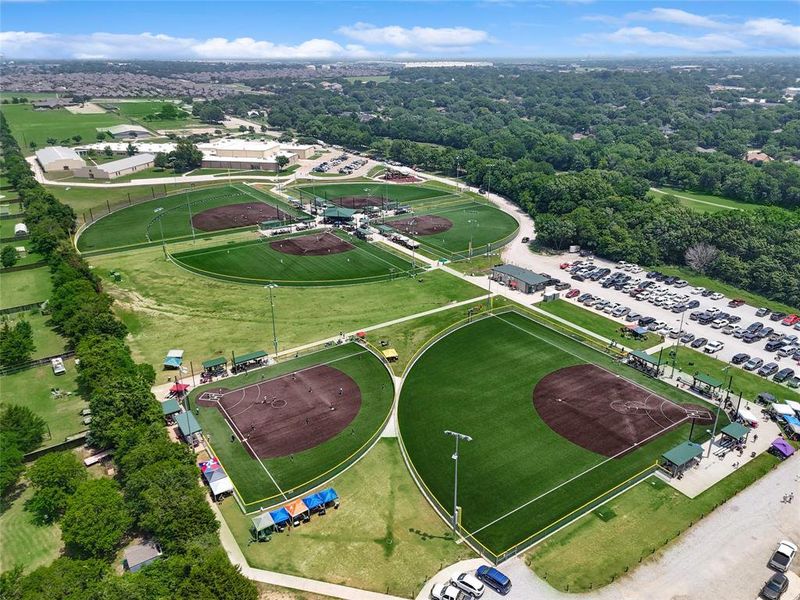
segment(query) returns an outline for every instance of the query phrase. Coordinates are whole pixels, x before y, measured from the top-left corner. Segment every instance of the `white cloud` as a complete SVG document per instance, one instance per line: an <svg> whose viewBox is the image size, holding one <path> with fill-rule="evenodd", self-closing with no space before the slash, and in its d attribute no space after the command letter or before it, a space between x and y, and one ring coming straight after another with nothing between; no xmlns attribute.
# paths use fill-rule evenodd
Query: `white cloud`
<svg viewBox="0 0 800 600"><path fill-rule="evenodd" d="M44 59L51 58L104 59L161 58L192 59L330 59L364 58L372 56L371 52L362 46L354 44L341 45L334 41L323 39L312 39L296 45L282 45L246 37L237 39L213 38L202 40L174 37L162 34L143 33L137 34L96 33L81 35L72 35L19 31L0 32L0 50L6 57L17 58Z"/></svg>
<svg viewBox="0 0 800 600"><path fill-rule="evenodd" d="M800 46L800 27L792 24L785 20L773 18L759 18L746 21L742 27L742 34L761 40L766 43L794 47Z"/></svg>
<svg viewBox="0 0 800 600"><path fill-rule="evenodd" d="M724 34L712 33L694 37L665 32L653 31L645 27L625 27L609 34L589 35L582 36L581 41L593 43L600 41L641 47L642 46L703 53L743 50L747 45L740 40Z"/></svg>
<svg viewBox="0 0 800 600"><path fill-rule="evenodd" d="M725 27L726 25L705 16L699 15L678 9L668 8L653 8L652 10L643 12L630 13L625 17L629 21L635 21L639 20L663 22L686 26L713 29Z"/></svg>
<svg viewBox="0 0 800 600"><path fill-rule="evenodd" d="M379 27L366 23L359 22L354 25L341 27L337 32L363 43L401 48L419 48L436 51L451 50L461 50L477 44L489 41L488 32L462 27L443 28L421 27L406 28L399 26L391 26Z"/></svg>

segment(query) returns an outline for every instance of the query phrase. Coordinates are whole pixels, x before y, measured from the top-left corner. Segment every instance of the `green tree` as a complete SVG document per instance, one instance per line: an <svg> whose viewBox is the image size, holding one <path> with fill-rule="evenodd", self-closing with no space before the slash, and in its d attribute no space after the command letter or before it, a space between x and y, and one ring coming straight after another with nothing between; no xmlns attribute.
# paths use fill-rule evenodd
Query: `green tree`
<svg viewBox="0 0 800 600"><path fill-rule="evenodd" d="M18 365L30 361L33 352L35 349L31 325L26 321L20 320L12 328L7 321L4 321L0 334L0 364L7 366Z"/></svg>
<svg viewBox="0 0 800 600"><path fill-rule="evenodd" d="M100 132L97 132L96 137L97 140L102 142L103 141L106 139L106 132L102 131L98 131Z"/></svg>
<svg viewBox="0 0 800 600"><path fill-rule="evenodd" d="M184 173L200 167L202 163L203 156L201 151L189 139L182 139L177 142L175 150L170 153L173 167L176 173Z"/></svg>
<svg viewBox="0 0 800 600"><path fill-rule="evenodd" d="M49 146L53 146L53 145L57 144L58 141L57 138L52 137L48 137L46 141Z"/></svg>
<svg viewBox="0 0 800 600"><path fill-rule="evenodd" d="M107 145L107 146L104 147L103 152L105 156L109 158L113 156L113 151L111 147Z"/></svg>
<svg viewBox="0 0 800 600"><path fill-rule="evenodd" d="M126 148L126 154L129 156L134 156L138 151L136 147L134 144L129 142L129 143Z"/></svg>
<svg viewBox="0 0 800 600"><path fill-rule="evenodd" d="M16 435L0 432L0 495L5 496L13 489L24 469L23 460L23 453L17 445Z"/></svg>
<svg viewBox="0 0 800 600"><path fill-rule="evenodd" d="M289 163L289 158L283 155L276 155L276 166L277 164L276 175L280 171L284 169Z"/></svg>
<svg viewBox="0 0 800 600"><path fill-rule="evenodd" d="M175 104L171 103L166 103L161 106L160 111L158 115L161 119L170 120L176 120L182 116L183 112L179 110Z"/></svg>
<svg viewBox="0 0 800 600"><path fill-rule="evenodd" d="M0 264L5 268L12 267L18 262L19 256L16 250L13 246L4 246L0 252Z"/></svg>
<svg viewBox="0 0 800 600"><path fill-rule="evenodd" d="M20 450L27 453L37 448L42 443L47 426L46 421L36 414L27 406L11 404L12 405L3 405L0 411L0 433L13 435Z"/></svg>
<svg viewBox="0 0 800 600"><path fill-rule="evenodd" d="M47 523L57 520L63 513L67 506L67 500L75 491L79 484L87 478L86 470L82 464L72 452L67 451L43 455L28 469L28 477L34 490L33 496L26 504L26 509L33 513L38 522Z"/></svg>
<svg viewBox="0 0 800 600"><path fill-rule="evenodd" d="M224 113L220 107L214 104L206 103L198 111L197 115L201 121L208 123L220 123L225 119Z"/></svg>
<svg viewBox="0 0 800 600"><path fill-rule="evenodd" d="M82 135L78 134L73 136L72 135L72 140L77 144L78 144L83 140Z"/></svg>
<svg viewBox="0 0 800 600"><path fill-rule="evenodd" d="M61 523L62 537L67 545L77 550L79 554L89 557L98 557L110 556L117 548L131 523L131 518L126 507L118 485L115 481L103 478L90 480L81 483L73 495L68 499L67 506Z"/></svg>

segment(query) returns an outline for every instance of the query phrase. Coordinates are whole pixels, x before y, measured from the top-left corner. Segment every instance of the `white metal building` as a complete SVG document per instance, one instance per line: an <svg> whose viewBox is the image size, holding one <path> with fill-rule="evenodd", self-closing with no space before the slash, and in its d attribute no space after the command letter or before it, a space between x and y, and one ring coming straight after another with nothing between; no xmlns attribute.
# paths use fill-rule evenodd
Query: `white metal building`
<svg viewBox="0 0 800 600"><path fill-rule="evenodd" d="M149 130L142 126L133 124L123 124L110 127L96 129L99 131L104 131L109 133L116 139L123 139L134 138L138 139L152 137L153 135Z"/></svg>
<svg viewBox="0 0 800 600"><path fill-rule="evenodd" d="M45 172L72 170L78 169L85 166L85 162L74 149L58 146L52 146L36 151L35 155L37 160Z"/></svg>
<svg viewBox="0 0 800 600"><path fill-rule="evenodd" d="M86 166L75 171L74 176L91 179L113 179L149 168L154 166L155 155L147 153L135 155L118 160L98 165Z"/></svg>

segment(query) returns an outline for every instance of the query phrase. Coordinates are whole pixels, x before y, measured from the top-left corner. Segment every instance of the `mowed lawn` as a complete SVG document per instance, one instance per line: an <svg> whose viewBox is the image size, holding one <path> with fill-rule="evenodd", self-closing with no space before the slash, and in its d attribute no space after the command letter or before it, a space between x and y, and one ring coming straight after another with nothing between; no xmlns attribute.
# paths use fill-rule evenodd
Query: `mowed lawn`
<svg viewBox="0 0 800 600"><path fill-rule="evenodd" d="M87 228L78 239L78 248L82 251L92 251L115 248L161 240L162 229L165 241L192 235L191 216L212 208L242 203L262 202L278 206L283 210L287 210L280 202L264 192L239 184L234 184L200 189L172 195L124 208L98 220ZM197 236L202 236L205 232L197 231Z"/></svg>
<svg viewBox="0 0 800 600"><path fill-rule="evenodd" d="M698 192L687 191L666 187L650 189L650 193L657 197L662 197L666 195L672 195L676 197L682 205L700 212L716 212L733 209L740 210L755 210L764 206L735 200L720 196Z"/></svg>
<svg viewBox="0 0 800 600"><path fill-rule="evenodd" d="M103 279L104 289L116 298L115 310L129 328L131 335L128 340L136 359L151 364L159 370L167 349L178 347L185 350L184 363L194 361L195 366L214 355L247 352L264 345L272 328L268 292L253 285L236 284L198 276L164 259L161 248L152 247L133 251L90 257L89 262ZM443 306L450 302L483 296L481 288L440 271L433 271L414 278L405 277L370 285L326 287L280 287L273 292L279 346L281 350L360 328ZM111 270L120 272L122 280L115 282L106 277ZM165 381L170 372L159 372L159 382Z"/></svg>
<svg viewBox="0 0 800 600"><path fill-rule="evenodd" d="M591 362L612 370L672 400L698 402L695 398L660 382L656 382L515 312L480 320L447 335L426 351L411 369L403 388L397 414L400 431L413 465L445 511L452 512L453 439L442 432L448 428L471 436L474 441L461 444L459 470L459 502L463 527L492 552L499 555L650 466L664 452L687 438L688 426L680 426L620 458L607 459L566 440L549 428L537 415L533 405L533 388L542 377L563 367Z"/></svg>
<svg viewBox="0 0 800 600"><path fill-rule="evenodd" d="M401 185L367 181L360 183L324 184L310 185L306 184L299 186L287 188L285 192L291 195L296 192L297 196L306 200L316 198L322 198L328 200L354 196L369 196L385 198L389 202L411 203L415 201L448 195L449 192L419 185Z"/></svg>
<svg viewBox="0 0 800 600"><path fill-rule="evenodd" d="M58 376L54 375L50 365L48 364L0 377L0 383L4 403L23 405L28 407L47 422L51 438L46 435L42 446L47 446L61 442L67 437L85 430L80 413L88 405L77 392L77 369L73 358L65 361L66 373ZM60 390L61 396L54 394L53 390Z"/></svg>
<svg viewBox="0 0 800 600"><path fill-rule="evenodd" d="M33 340L35 348L31 358L35 359L53 356L64 352L67 340L59 335L52 327L49 323L50 317L36 310L20 313L14 313L1 317L5 321L6 319L12 328L18 321L24 320L31 324L33 335Z"/></svg>
<svg viewBox="0 0 800 600"><path fill-rule="evenodd" d="M562 318L576 325L594 332L608 339L633 349L646 349L659 343L661 337L653 333L646 334L643 339L635 339L621 333L620 329L625 327L624 324L605 317L598 313L583 308L566 300L559 300L537 303L537 308Z"/></svg>
<svg viewBox="0 0 800 600"><path fill-rule="evenodd" d="M220 507L227 523L251 566L412 599L425 582L444 566L475 556L467 545L454 543L446 525L436 514L418 490L406 468L395 439L382 439L355 465L332 482L341 500L340 508L286 533L274 534L270 543L249 543L251 518L242 514L234 500L226 499Z"/></svg>
<svg viewBox="0 0 800 600"><path fill-rule="evenodd" d="M63 545L61 539L60 527L56 524L39 526L32 521L33 514L24 510L25 502L33 496L33 490L26 486L21 493L0 515L0 538L3 548L0 554L0 574L8 571L17 566L22 566L25 572L29 572L41 566L47 565L58 557Z"/></svg>
<svg viewBox="0 0 800 600"><path fill-rule="evenodd" d="M746 371L739 366L733 366L709 355L681 345L677 350L675 363L677 369L690 376L700 371L724 382L724 389L731 381L731 393L735 400L741 391L744 400L755 401L759 393L766 392L771 393L777 400L788 399L800 402L800 393L784 384L776 383L770 378L764 378L752 372ZM765 356L758 351L764 348L754 345L754 356ZM796 372L800 371L790 360L787 364L780 364L781 367L794 367ZM668 352L664 352L665 360ZM671 357L668 364L671 364Z"/></svg>
<svg viewBox="0 0 800 600"><path fill-rule="evenodd" d="M49 299L51 291L50 269L44 266L32 269L0 273L0 308L7 308L45 301Z"/></svg>
<svg viewBox="0 0 800 600"><path fill-rule="evenodd" d="M17 140L24 153L33 153L28 144L34 141L39 148L48 146L47 138L56 138L59 144L62 140L70 139L70 143L74 143L72 136L80 135L82 143L96 143L97 127L107 127L126 123L123 118L112 113L94 114L73 114L65 109L35 111L32 106L22 104L10 105L0 105L0 109L8 121L12 133Z"/></svg>
<svg viewBox="0 0 800 600"><path fill-rule="evenodd" d="M115 106L119 115L124 119L126 123L134 123L139 124L151 130L166 129L177 129L196 126L200 125L200 121L189 113L182 111L181 118L173 119L147 118L150 117L155 117L156 113L159 113L165 104L175 104L167 101L137 101L135 102L115 102L101 103Z"/></svg>
<svg viewBox="0 0 800 600"><path fill-rule="evenodd" d="M289 456L261 460L253 459L239 441L231 441L231 430L220 411L214 407L199 407L199 420L214 449L250 511L279 502L283 499L282 492L289 496L301 493L321 483L341 469L342 462L364 450L367 443L381 428L389 414L393 398L393 385L388 372L378 358L360 345L349 343L284 362L240 376L201 386L191 393L191 403L206 388L222 385L230 389L235 389L314 366L326 364L350 376L358 384L362 400L361 408L354 419L342 432L317 447Z"/></svg>
<svg viewBox="0 0 800 600"><path fill-rule="evenodd" d="M270 282L286 285L312 286L317 285L336 285L373 282L413 272L412 263L383 249L379 245L368 243L340 231L326 234L320 231L282 237L264 238L171 254L178 264L200 274L243 283L262 284ZM329 255L309 256L287 254L272 248L271 244L278 241L316 235L335 235L353 246L349 251Z"/></svg>

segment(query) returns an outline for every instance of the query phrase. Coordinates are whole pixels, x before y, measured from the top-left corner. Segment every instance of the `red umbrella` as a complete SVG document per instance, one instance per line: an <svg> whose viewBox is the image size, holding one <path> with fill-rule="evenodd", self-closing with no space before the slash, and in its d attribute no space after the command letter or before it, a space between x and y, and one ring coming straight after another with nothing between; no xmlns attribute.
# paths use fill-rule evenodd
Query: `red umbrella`
<svg viewBox="0 0 800 600"><path fill-rule="evenodd" d="M357 337L362 339L366 337L366 333L362 331L361 331L356 334L357 336Z"/></svg>
<svg viewBox="0 0 800 600"><path fill-rule="evenodd" d="M179 392L184 392L189 389L190 385L186 384L176 383L170 388L170 392L176 393Z"/></svg>

